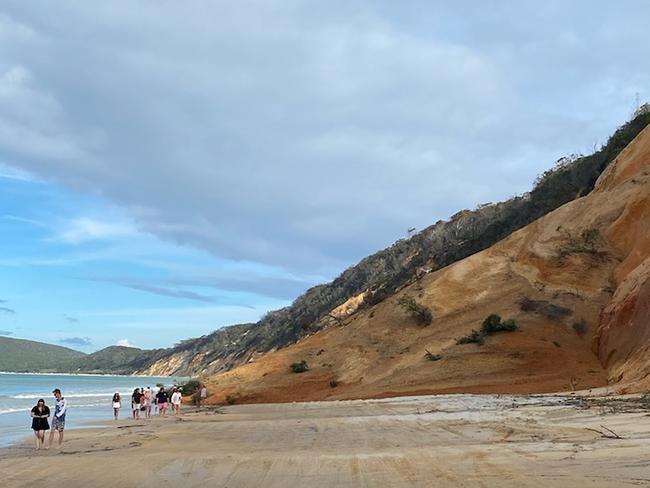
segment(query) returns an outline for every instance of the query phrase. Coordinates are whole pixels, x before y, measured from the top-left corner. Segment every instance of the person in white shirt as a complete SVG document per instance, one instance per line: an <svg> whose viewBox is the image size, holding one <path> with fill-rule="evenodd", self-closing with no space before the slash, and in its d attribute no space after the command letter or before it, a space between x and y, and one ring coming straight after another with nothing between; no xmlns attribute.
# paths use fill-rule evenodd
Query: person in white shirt
<svg viewBox="0 0 650 488"><path fill-rule="evenodd" d="M57 448L61 448L63 442L65 425L65 421L67 410L67 404L66 400L62 395L60 389L56 388L53 392L55 399L55 411L52 420L52 424L49 438L49 442L45 449L49 449L53 441L56 432L58 432L58 441Z"/></svg>
<svg viewBox="0 0 650 488"><path fill-rule="evenodd" d="M147 418L151 418L151 413L154 396L153 390L148 386L144 391L144 395L145 417Z"/></svg>
<svg viewBox="0 0 650 488"><path fill-rule="evenodd" d="M182 401L182 395L179 389L176 389L172 395L171 400L173 412L177 414L180 413L180 408Z"/></svg>

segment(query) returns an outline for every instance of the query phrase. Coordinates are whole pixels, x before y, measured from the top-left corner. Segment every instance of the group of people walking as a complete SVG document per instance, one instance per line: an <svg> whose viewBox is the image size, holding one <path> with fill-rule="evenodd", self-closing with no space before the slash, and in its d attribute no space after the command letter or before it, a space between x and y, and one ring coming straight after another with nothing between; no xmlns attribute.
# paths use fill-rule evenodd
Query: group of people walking
<svg viewBox="0 0 650 488"><path fill-rule="evenodd" d="M31 409L32 427L35 437L35 445L37 450L50 448L58 431L57 449L63 445L65 422L68 405L59 388L52 390L54 397L54 414L52 415L50 409L46 404L44 399L39 399L36 405ZM162 385L156 394L150 387L144 388L135 388L131 396L131 407L133 419L139 419L142 411L145 418L150 418L154 407L160 416L166 416L168 405L171 405L172 412L176 414L180 413L181 405L183 401L181 389L176 386L169 391ZM199 385L194 393L195 402L200 408L207 398L207 388L203 385ZM122 399L118 391L112 396L113 419L118 420L122 403ZM46 433L49 429L49 435L46 439Z"/></svg>
<svg viewBox="0 0 650 488"><path fill-rule="evenodd" d="M55 436L55 432L58 432L58 439L57 448L61 447L63 442L65 425L65 419L67 411L67 403L59 388L53 390L53 394L55 399L55 407L51 429L49 422L51 412L44 399L39 399L36 406L31 409L32 426L35 436L35 444L37 450L43 449L49 449L53 442ZM45 433L50 430L49 438L46 440Z"/></svg>
<svg viewBox="0 0 650 488"><path fill-rule="evenodd" d="M171 404L172 412L179 413L182 402L182 394L179 388L174 387L170 392L166 390L164 386L161 386L156 394L150 387L144 388L142 387L134 389L131 395L131 408L133 419L139 419L141 414L150 419L153 408L155 408L160 416L166 416L168 405ZM119 418L119 413L122 402L121 395L117 391L113 396L112 403L115 421Z"/></svg>

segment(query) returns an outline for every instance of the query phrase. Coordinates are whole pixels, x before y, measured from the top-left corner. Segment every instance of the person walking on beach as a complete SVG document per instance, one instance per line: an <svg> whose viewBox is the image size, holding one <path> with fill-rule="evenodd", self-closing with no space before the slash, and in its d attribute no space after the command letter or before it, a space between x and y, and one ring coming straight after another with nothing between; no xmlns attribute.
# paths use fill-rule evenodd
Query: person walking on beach
<svg viewBox="0 0 650 488"><path fill-rule="evenodd" d="M142 397L142 395L139 388L135 388L131 396L131 401L133 416L133 420L139 419L140 411L140 404Z"/></svg>
<svg viewBox="0 0 650 488"><path fill-rule="evenodd" d="M112 405L114 413L114 420L118 420L119 415L119 411L121 407L121 398L119 392L115 392L112 399Z"/></svg>
<svg viewBox="0 0 650 488"><path fill-rule="evenodd" d="M154 396L152 390L149 386L145 389L144 393L144 397L145 415L146 418L150 418L151 416L152 405Z"/></svg>
<svg viewBox="0 0 650 488"><path fill-rule="evenodd" d="M32 423L32 428L35 434L36 450L38 450L45 447L45 431L50 430L48 419L50 415L50 409L45 404L44 399L39 399L36 406L33 407L31 411Z"/></svg>
<svg viewBox="0 0 650 488"><path fill-rule="evenodd" d="M179 414L180 412L180 408L182 401L182 395L179 389L175 388L173 392L171 399L172 409L175 414Z"/></svg>
<svg viewBox="0 0 650 488"><path fill-rule="evenodd" d="M160 416L166 416L166 410L169 399L168 393L165 390L164 386L161 386L156 396L157 403L159 410Z"/></svg>
<svg viewBox="0 0 650 488"><path fill-rule="evenodd" d="M52 445L55 433L55 431L58 432L58 438L57 449L62 447L64 436L65 422L67 411L67 401L62 395L60 389L56 388L52 392L55 398L55 408L52 420L52 427L50 433L48 446L45 448L48 448Z"/></svg>
<svg viewBox="0 0 650 488"><path fill-rule="evenodd" d="M208 395L208 392L206 387L203 383L201 386L200 395L200 405L198 406L204 406Z"/></svg>
<svg viewBox="0 0 650 488"><path fill-rule="evenodd" d="M140 400L140 412L145 412L146 414L145 399L145 391L143 387L139 387L141 388L139 390L141 395Z"/></svg>

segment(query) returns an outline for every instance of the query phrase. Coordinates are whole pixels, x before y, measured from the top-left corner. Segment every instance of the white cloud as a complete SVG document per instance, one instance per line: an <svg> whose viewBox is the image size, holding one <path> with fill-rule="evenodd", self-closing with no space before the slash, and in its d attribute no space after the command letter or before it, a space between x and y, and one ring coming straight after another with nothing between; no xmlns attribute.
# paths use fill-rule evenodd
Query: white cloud
<svg viewBox="0 0 650 488"><path fill-rule="evenodd" d="M79 160L85 153L72 136L67 132L64 112L63 108L56 98L40 88L29 69L21 65L11 65L3 69L0 63L0 147L16 157L37 158L42 161L55 160L63 161L70 160Z"/></svg>
<svg viewBox="0 0 650 488"><path fill-rule="evenodd" d="M108 240L121 239L135 236L139 233L128 223L124 222L114 222L97 220L92 218L85 217L81 217L65 222L62 227L52 239L71 244L78 244L90 241L101 240Z"/></svg>
<svg viewBox="0 0 650 488"><path fill-rule="evenodd" d="M119 346L136 348L137 346L133 344L127 339L121 339L117 341L115 345Z"/></svg>
<svg viewBox="0 0 650 488"><path fill-rule="evenodd" d="M36 181L33 176L26 172L19 169L6 166L7 165L0 164L0 178L24 182L32 182Z"/></svg>

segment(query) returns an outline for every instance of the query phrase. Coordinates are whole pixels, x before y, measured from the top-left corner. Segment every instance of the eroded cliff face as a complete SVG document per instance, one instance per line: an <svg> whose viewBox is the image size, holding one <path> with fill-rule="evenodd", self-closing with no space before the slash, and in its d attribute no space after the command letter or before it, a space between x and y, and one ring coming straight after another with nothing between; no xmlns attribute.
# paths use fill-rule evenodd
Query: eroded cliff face
<svg viewBox="0 0 650 488"><path fill-rule="evenodd" d="M392 246L367 257L345 271L331 283L313 287L295 300L289 307L269 313L256 324L241 324L223 328L206 336L185 341L175 347L164 350L144 351L134 367L138 372L151 374L206 375L218 373L260 358L266 353L287 346L334 325L340 325L340 320L367 306L377 304L428 272L438 270L487 248L553 210L590 192L602 172L639 132L650 123L650 113L643 112L617 130L603 147L592 155L568 161L544 173L530 193L501 203L481 205L474 210L464 210L451 217L449 221L440 221L408 239L399 240ZM564 227L562 236L572 241L581 236L568 236ZM579 259L568 257L565 262L579 265ZM557 225L569 226L565 221Z"/></svg>
<svg viewBox="0 0 650 488"><path fill-rule="evenodd" d="M563 206L514 233L492 247L418 279L372 307L360 309L337 325L317 332L288 347L261 356L255 361L212 377L211 386L215 401L283 401L358 398L441 392L496 392L529 393L584 389L615 384L634 391L648 386L650 334L650 129L643 130L599 179L596 190ZM492 312L516 321L520 330L489 337L483 346L457 343L457 339L480 327L481 321ZM418 326L399 304L402 297L411 296L434 313L431 326ZM289 364L305 360L311 369L303 374L291 374ZM425 355L426 350L441 358L431 362Z"/></svg>
<svg viewBox="0 0 650 488"><path fill-rule="evenodd" d="M615 292L611 300L602 311L598 333L595 339L594 348L603 365L607 368L610 382L625 385L626 392L650 389L650 176L650 134L646 128L637 138L618 158L602 176L596 186L596 193L608 193L619 187L629 187L634 190L629 192L622 212L606 231L607 238L620 254L621 261L614 271L613 280Z"/></svg>

